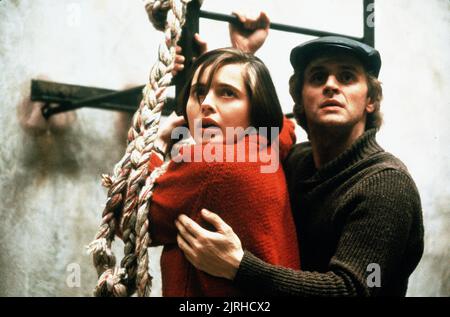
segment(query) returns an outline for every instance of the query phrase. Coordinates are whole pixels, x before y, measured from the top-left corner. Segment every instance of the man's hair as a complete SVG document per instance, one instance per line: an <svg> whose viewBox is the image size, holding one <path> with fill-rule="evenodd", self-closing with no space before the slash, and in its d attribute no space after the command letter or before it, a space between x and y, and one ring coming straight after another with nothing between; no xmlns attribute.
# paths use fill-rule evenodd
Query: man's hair
<svg viewBox="0 0 450 317"><path fill-rule="evenodd" d="M214 76L221 67L232 64L245 65L242 74L247 94L249 98L250 110L250 121L251 126L257 129L261 127L267 127L267 131L271 131L270 127L277 127L281 130L283 123L283 115L281 106L277 95L276 90L268 70L264 63L257 57L232 48L222 48L207 52L196 59L191 68L185 85L180 95L178 104L182 107L181 111L187 122L187 116L186 109L189 98L191 85L195 72L199 69L199 74L198 78L202 78L206 69L211 66L206 83L206 92L210 89ZM270 132L267 137L270 143Z"/></svg>
<svg viewBox="0 0 450 317"><path fill-rule="evenodd" d="M382 115L380 108L382 97L382 89L381 82L374 76L365 70L365 72L368 89L367 97L374 103L374 110L372 113L368 113L366 119L365 130L375 129L379 130L382 124ZM289 88L290 94L294 101L294 106L293 111L297 122L308 134L308 128L306 116L302 100L302 93L304 81L304 71L299 71L295 70L289 81Z"/></svg>

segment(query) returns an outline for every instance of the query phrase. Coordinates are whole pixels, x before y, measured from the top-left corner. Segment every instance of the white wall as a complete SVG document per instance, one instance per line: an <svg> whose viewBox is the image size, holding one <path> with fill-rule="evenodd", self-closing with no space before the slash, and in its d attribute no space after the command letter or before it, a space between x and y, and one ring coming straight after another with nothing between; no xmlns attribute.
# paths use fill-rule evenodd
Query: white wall
<svg viewBox="0 0 450 317"><path fill-rule="evenodd" d="M382 108L385 116L385 124L380 133L379 139L385 148L395 154L405 162L415 180L421 195L424 215L425 233L425 251L423 259L412 277L408 294L412 296L450 296L450 268L448 264L450 259L450 127L448 123L450 118L450 96L449 92L450 80L450 2L445 0L437 1L400 1L379 1L379 14L377 25L376 41L383 55L384 66L381 77L384 84L385 98Z"/></svg>
<svg viewBox="0 0 450 317"><path fill-rule="evenodd" d="M0 217L0 296L89 296L95 283L95 273L84 248L95 234L106 195L100 184L100 174L110 172L124 151L125 117L115 112L90 109L78 110L68 117L66 127L56 130L41 122L40 133L29 134L23 123L33 105L28 103L30 79L39 77L61 82L116 89L146 82L150 66L154 63L161 34L152 29L140 0L15 0L1 0L0 5L0 131ZM445 0L376 0L376 45L382 54L383 64L381 75L385 96L382 108L385 115L385 123L378 137L381 144L404 161L416 181L422 198L426 236L425 255L410 281L409 296L450 296L449 247L450 179L450 129L447 122L450 117L449 97L450 71L450 3ZM227 13L237 9L248 11L266 10L274 22L316 28L358 36L362 34L362 0L281 1L269 0L221 1L205 0L203 9ZM288 59L290 48L310 37L272 32L268 41L258 54L269 66L285 111L290 113L292 104L286 84L291 71ZM226 24L202 20L201 31L213 48L229 44ZM71 263L80 265L81 287L69 287L65 280L71 276L66 270ZM154 295L160 295L160 281L157 270L157 259L159 250L155 250L152 268L155 274ZM301 142L305 134L298 130Z"/></svg>
<svg viewBox="0 0 450 317"><path fill-rule="evenodd" d="M101 186L100 175L111 171L124 152L124 116L110 111L90 109L77 110L74 122L63 130L42 132L37 136L29 135L37 130L22 129L24 119L28 120L26 111L38 105L22 104L29 99L31 78L45 78L59 82L115 89L146 82L150 66L156 58L157 44L160 38L148 21L140 1L109 0L105 1L61 1L57 0L15 1L0 1L0 93L1 99L0 128L0 202L0 249L0 296L90 296L97 276L84 247L93 239L99 224L102 207L105 202L106 192ZM80 287L68 287L66 280L72 281L73 263L80 265ZM155 288L160 284L157 277Z"/></svg>

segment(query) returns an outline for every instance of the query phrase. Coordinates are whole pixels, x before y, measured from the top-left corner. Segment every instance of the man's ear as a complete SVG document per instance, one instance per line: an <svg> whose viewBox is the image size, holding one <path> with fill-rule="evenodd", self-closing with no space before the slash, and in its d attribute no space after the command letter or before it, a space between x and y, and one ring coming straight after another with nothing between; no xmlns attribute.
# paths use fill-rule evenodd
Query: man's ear
<svg viewBox="0 0 450 317"><path fill-rule="evenodd" d="M372 101L372 99L368 97L367 99L367 103L365 109L367 113L373 113L375 110L375 105Z"/></svg>

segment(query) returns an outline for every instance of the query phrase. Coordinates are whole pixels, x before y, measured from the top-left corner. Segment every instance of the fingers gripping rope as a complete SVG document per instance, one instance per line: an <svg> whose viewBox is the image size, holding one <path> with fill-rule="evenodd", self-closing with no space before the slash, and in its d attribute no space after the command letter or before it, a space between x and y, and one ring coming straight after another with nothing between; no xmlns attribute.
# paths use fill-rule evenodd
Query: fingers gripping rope
<svg viewBox="0 0 450 317"><path fill-rule="evenodd" d="M148 247L150 243L148 214L155 180L166 171L169 162L164 163L160 168L154 170L149 176L148 165L150 155L159 125L161 111L165 101L165 88L170 84L172 77L171 72L174 65L176 43L179 40L186 13L186 6L192 0L151 0L146 2L145 7L151 21L156 29L165 31L165 41L159 45L158 59L151 69L149 80L143 91L143 99L138 110L133 117L132 124L128 133L128 143L126 151L121 160L115 165L112 176L102 175L102 184L108 188L108 197L102 215L102 223L94 240L88 247L93 256L93 261L99 275L99 280L93 295L100 296L131 296L137 288L137 296L149 296L151 287L151 277L148 271ZM121 268L115 268L116 259L111 249L111 245L116 232L117 221L119 214L121 219L122 238L125 244L124 249L125 255L120 264Z"/></svg>

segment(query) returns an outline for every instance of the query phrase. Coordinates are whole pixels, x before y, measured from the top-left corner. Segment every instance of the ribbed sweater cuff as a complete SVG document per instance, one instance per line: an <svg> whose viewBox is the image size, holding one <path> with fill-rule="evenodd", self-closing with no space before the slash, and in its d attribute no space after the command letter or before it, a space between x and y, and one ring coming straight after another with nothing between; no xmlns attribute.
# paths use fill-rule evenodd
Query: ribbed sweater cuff
<svg viewBox="0 0 450 317"><path fill-rule="evenodd" d="M245 250L244 255L241 262L238 270L235 277L234 282L238 287L243 288L247 288L251 285L252 286L256 286L258 280L261 279L261 273L267 270L268 264L261 260L255 256L250 252Z"/></svg>

